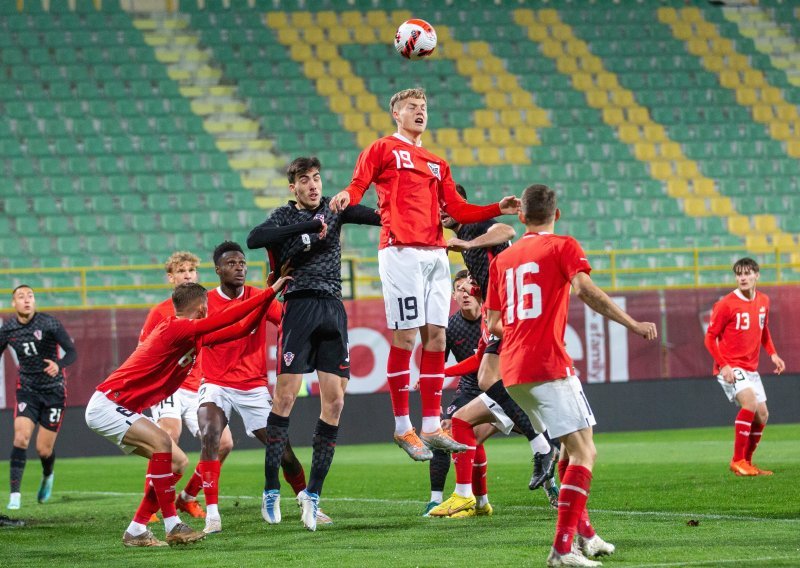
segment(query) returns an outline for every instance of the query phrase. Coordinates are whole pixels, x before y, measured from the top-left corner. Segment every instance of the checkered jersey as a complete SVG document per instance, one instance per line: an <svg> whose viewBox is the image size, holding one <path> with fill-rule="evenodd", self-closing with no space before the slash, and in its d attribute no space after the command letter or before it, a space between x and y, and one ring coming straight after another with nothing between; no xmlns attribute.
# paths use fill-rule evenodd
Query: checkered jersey
<svg viewBox="0 0 800 568"><path fill-rule="evenodd" d="M494 247L473 249L462 252L463 259L468 270L480 287L482 298L485 299L487 294L489 279L489 267L492 260L495 256L510 246L510 242L505 242ZM466 241L470 241L480 236L484 235L495 222L494 220L483 221L483 222L461 225L456 233L457 238Z"/></svg>
<svg viewBox="0 0 800 568"><path fill-rule="evenodd" d="M340 213L333 213L329 206L330 198L324 196L316 210L298 209L294 201L275 209L266 221L252 230L247 242L249 249L265 247L269 250L272 269L278 271L288 260L293 268L292 277L285 289L284 296L289 298L293 294L310 291L320 292L341 299L341 229L343 224L350 223L380 226L380 218L375 210L362 206L351 206ZM321 240L318 232L323 221L327 224L327 236ZM291 227L297 227L298 231L292 231Z"/></svg>
<svg viewBox="0 0 800 568"><path fill-rule="evenodd" d="M14 349L19 365L19 380L17 388L22 391L41 393L48 393L64 389L64 375L62 369L75 361L76 353L74 345L59 320L49 314L36 312L27 324L21 324L15 315L2 322L0 329L0 355L8 345ZM43 371L46 366L45 359L57 362L60 368L56 376L51 377ZM65 356L59 360L58 351L59 345L65 352Z"/></svg>
<svg viewBox="0 0 800 568"><path fill-rule="evenodd" d="M459 310L449 318L446 334L446 358L451 352L459 363L474 354L481 336L481 317L471 321L466 319ZM457 391L472 396L478 396L482 392L478 386L478 379L475 373L461 376Z"/></svg>

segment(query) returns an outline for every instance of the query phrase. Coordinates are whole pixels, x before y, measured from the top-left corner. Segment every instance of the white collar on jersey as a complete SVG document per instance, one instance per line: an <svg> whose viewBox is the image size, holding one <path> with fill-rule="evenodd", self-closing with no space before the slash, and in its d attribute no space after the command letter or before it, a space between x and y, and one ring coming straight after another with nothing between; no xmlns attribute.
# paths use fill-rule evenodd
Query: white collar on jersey
<svg viewBox="0 0 800 568"><path fill-rule="evenodd" d="M537 232L527 233L522 237L525 238L542 235L548 235L552 234L552 233L544 231L539 231L541 232Z"/></svg>
<svg viewBox="0 0 800 568"><path fill-rule="evenodd" d="M231 300L233 298L228 297L222 290L221 286L220 286L216 288L216 290L220 296L227 300ZM243 285L241 293L237 296L237 299L243 297L244 293L244 287Z"/></svg>
<svg viewBox="0 0 800 568"><path fill-rule="evenodd" d="M405 137L398 132L393 134L394 137L414 146L421 147L422 143L421 139L419 140L415 143L411 140Z"/></svg>
<svg viewBox="0 0 800 568"><path fill-rule="evenodd" d="M734 294L742 300L746 302L751 302L755 300L757 292L754 289L752 299L748 299L738 288L734 290Z"/></svg>

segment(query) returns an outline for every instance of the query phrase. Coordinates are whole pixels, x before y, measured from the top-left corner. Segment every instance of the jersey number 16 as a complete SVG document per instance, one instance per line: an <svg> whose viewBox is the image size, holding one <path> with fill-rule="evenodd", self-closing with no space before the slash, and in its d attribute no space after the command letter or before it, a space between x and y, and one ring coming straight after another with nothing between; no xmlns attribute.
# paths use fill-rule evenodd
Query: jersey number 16
<svg viewBox="0 0 800 568"><path fill-rule="evenodd" d="M524 283L525 275L539 273L539 265L533 261L521 265L515 269L511 268L506 270L506 289L507 293L506 314L506 320L509 325L517 319L533 319L539 317L542 312L542 299L540 286L534 283Z"/></svg>

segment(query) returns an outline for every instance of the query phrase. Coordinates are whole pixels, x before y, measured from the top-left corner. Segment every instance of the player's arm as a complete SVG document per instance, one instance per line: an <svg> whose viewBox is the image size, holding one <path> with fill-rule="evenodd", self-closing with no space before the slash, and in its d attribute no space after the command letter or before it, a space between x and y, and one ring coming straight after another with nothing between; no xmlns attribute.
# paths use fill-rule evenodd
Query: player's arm
<svg viewBox="0 0 800 568"><path fill-rule="evenodd" d="M138 342L139 344L143 343L153 330L163 319L162 314L154 306L150 311L143 325Z"/></svg>
<svg viewBox="0 0 800 568"><path fill-rule="evenodd" d="M657 336L656 324L649 322L638 322L632 318L609 298L607 294L594 283L586 272L578 272L571 278L571 284L577 295L584 303L594 311L605 317L622 325L634 333L648 340L654 340Z"/></svg>
<svg viewBox="0 0 800 568"><path fill-rule="evenodd" d="M487 319L487 328L491 334L501 339L502 339L503 335L503 325L500 311L492 309L486 309Z"/></svg>
<svg viewBox="0 0 800 568"><path fill-rule="evenodd" d="M193 333L198 340L203 336L227 327L240 321L253 311L258 309L262 303L268 303L274 301L276 294L276 290L273 286L260 293L256 294L247 300L243 302L236 303L222 311L205 318L191 321ZM279 279L276 284L280 282L283 286L283 279Z"/></svg>
<svg viewBox="0 0 800 568"><path fill-rule="evenodd" d="M498 203L481 206L468 203L457 192L455 183L450 172L449 165L445 165L442 175L441 188L441 205L445 212L456 221L463 224L474 223L491 219L502 214L514 214L519 211L520 203L516 197L511 196L505 197Z"/></svg>
<svg viewBox="0 0 800 568"><path fill-rule="evenodd" d="M250 333L260 325L267 312L274 305L279 303L276 301L262 303L255 309L239 321L220 330L207 334L202 337L201 343L205 346L214 345L247 337Z"/></svg>
<svg viewBox="0 0 800 568"><path fill-rule="evenodd" d="M43 361L46 365L42 372L53 378L64 368L74 363L77 357L77 353L74 344L64 328L58 320L54 320L54 328L52 332L58 346L62 348L65 352L64 356L56 360L52 360L44 358Z"/></svg>
<svg viewBox="0 0 800 568"><path fill-rule="evenodd" d="M342 214L342 224L353 224L377 226L381 226L381 218L377 211L371 208L360 205L351 205L344 210Z"/></svg>
<svg viewBox="0 0 800 568"><path fill-rule="evenodd" d="M336 213L344 211L348 206L358 204L367 190L380 173L379 168L381 161L377 143L373 143L360 154L356 164L351 182L348 187L334 196L331 200L329 205L332 212Z"/></svg>
<svg viewBox="0 0 800 568"><path fill-rule="evenodd" d="M463 252L467 250L475 249L490 248L507 242L515 237L516 233L515 229L509 225L501 223L492 223L485 233L469 241L465 241L454 237L447 241L447 245L449 249L458 252Z"/></svg>
<svg viewBox="0 0 800 568"><path fill-rule="evenodd" d="M718 339L727 324L729 318L728 311L722 302L718 302L712 309L710 324L706 332L704 339L704 344L718 367L721 375L726 382L733 384L735 380L732 369L723 356L719 348Z"/></svg>
<svg viewBox="0 0 800 568"><path fill-rule="evenodd" d="M312 238L318 241L318 233L323 229L324 223L317 218L310 221L286 225L282 225L272 216L263 223L252 229L247 239L247 245L249 249L266 248L271 248L282 245L286 242L292 240L292 247L297 246L299 250L311 244Z"/></svg>
<svg viewBox="0 0 800 568"><path fill-rule="evenodd" d="M774 373L781 374L785 369L785 363L778 355L770 334L768 326L768 322L766 322L762 332L761 343L765 350L770 356L772 361L775 365Z"/></svg>

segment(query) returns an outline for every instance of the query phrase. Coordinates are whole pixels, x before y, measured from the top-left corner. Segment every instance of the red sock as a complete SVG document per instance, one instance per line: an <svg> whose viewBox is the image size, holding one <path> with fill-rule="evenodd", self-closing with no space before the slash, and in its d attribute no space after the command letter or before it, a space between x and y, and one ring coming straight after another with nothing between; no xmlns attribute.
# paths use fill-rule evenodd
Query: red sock
<svg viewBox="0 0 800 568"><path fill-rule="evenodd" d="M582 466L569 465L562 480L558 503L558 514L555 539L553 546L560 555L570 552L574 536L577 530L578 523L584 510L587 501L592 478L592 474L590 470Z"/></svg>
<svg viewBox="0 0 800 568"><path fill-rule="evenodd" d="M472 425L458 418L453 418L452 423L453 439L468 446L468 450L453 455L456 473L456 483L461 484L471 484L473 477L473 464L475 460L476 450L476 439Z"/></svg>
<svg viewBox="0 0 800 568"><path fill-rule="evenodd" d="M302 465L298 473L290 474L283 470L283 476L286 481L290 484L296 496L301 491L306 488L306 482L304 468L303 470Z"/></svg>
<svg viewBox="0 0 800 568"><path fill-rule="evenodd" d="M751 425L750 435L748 441L748 446L745 453L745 458L748 463L752 463L752 457L758 445L761 440L763 431L766 425L754 421Z"/></svg>
<svg viewBox="0 0 800 568"><path fill-rule="evenodd" d="M472 474L472 480L473 492L475 496L482 496L487 494L487 458L485 449L483 443L476 446Z"/></svg>
<svg viewBox="0 0 800 568"><path fill-rule="evenodd" d="M163 452L161 453L154 453L150 459L147 476L152 484L158 504L164 518L176 516L174 476L172 472L172 452Z"/></svg>
<svg viewBox="0 0 800 568"><path fill-rule="evenodd" d="M218 495L220 470L221 464L219 460L209 460L198 462L198 469L202 478L202 486L205 497L206 505L218 505Z"/></svg>
<svg viewBox="0 0 800 568"><path fill-rule="evenodd" d="M567 469L569 464L568 459L560 459L557 464L558 474L559 480L563 480L566 474Z"/></svg>
<svg viewBox="0 0 800 568"><path fill-rule="evenodd" d="M586 538L591 538L596 534L590 521L587 509L584 507L579 520L577 531L577 533ZM560 460L557 464L559 480L563 480L565 476L569 464L567 460Z"/></svg>
<svg viewBox="0 0 800 568"><path fill-rule="evenodd" d="M202 488L202 475L199 469L199 463L198 466L194 471L189 480L183 491L188 495L196 498Z"/></svg>
<svg viewBox="0 0 800 568"><path fill-rule="evenodd" d="M422 412L422 417L439 417L441 414L441 401L444 378L444 352L434 352L422 350L420 369L420 389Z"/></svg>
<svg viewBox="0 0 800 568"><path fill-rule="evenodd" d="M387 378L389 386L393 411L394 416L405 416L409 415L409 396L410 362L412 352L395 346L391 346L387 364Z"/></svg>
<svg viewBox="0 0 800 568"><path fill-rule="evenodd" d="M733 461L736 462L745 459L745 454L750 443L751 430L753 421L755 416L754 412L741 408L735 419L735 435Z"/></svg>
<svg viewBox="0 0 800 568"><path fill-rule="evenodd" d="M147 487L144 496L134 516L133 520L138 523L145 525L149 523L151 517L159 510L159 506L154 487L150 484L149 479L146 481Z"/></svg>

